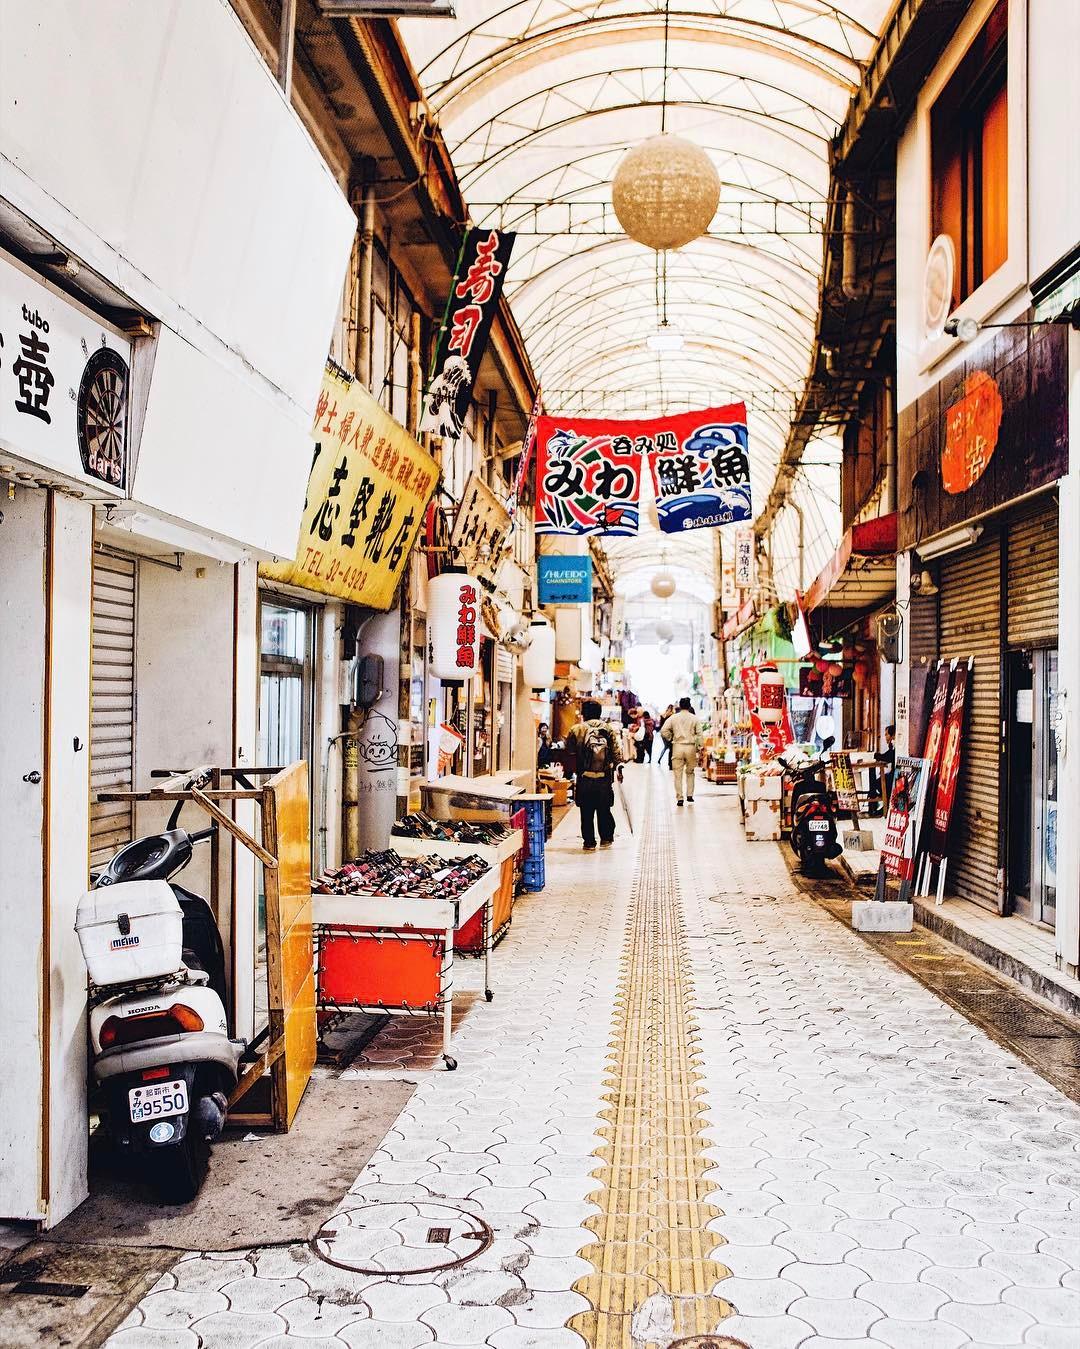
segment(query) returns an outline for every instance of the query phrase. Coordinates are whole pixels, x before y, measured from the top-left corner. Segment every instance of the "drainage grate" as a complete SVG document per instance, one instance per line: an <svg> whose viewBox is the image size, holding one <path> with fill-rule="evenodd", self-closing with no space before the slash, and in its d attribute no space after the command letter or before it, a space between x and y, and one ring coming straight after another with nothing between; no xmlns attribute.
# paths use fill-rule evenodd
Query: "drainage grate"
<svg viewBox="0 0 1080 1349"><path fill-rule="evenodd" d="M11 1290L12 1293L40 1296L76 1299L85 1295L90 1290L90 1285L69 1283L37 1281L28 1279L15 1284Z"/></svg>
<svg viewBox="0 0 1080 1349"><path fill-rule="evenodd" d="M402 1276L432 1273L461 1266L485 1251L493 1241L492 1228L476 1215L451 1206L432 1203L404 1202L366 1205L337 1212L322 1225L308 1244L316 1256L328 1264L365 1275ZM431 1246L443 1247L436 1255Z"/></svg>

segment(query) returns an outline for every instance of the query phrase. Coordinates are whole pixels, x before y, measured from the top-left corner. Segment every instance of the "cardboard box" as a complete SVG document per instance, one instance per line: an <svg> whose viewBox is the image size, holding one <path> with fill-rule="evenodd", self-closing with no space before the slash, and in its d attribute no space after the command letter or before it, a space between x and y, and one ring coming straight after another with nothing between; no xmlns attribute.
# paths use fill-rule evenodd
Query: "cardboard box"
<svg viewBox="0 0 1080 1349"><path fill-rule="evenodd" d="M747 773L744 777L744 797L747 803L758 800L781 802L783 789L783 777L779 774Z"/></svg>
<svg viewBox="0 0 1080 1349"><path fill-rule="evenodd" d="M747 841L779 841L781 837L781 823L780 800L747 799L745 819L745 834Z"/></svg>
<svg viewBox="0 0 1080 1349"><path fill-rule="evenodd" d="M913 904L909 902L865 900L852 902L852 923L856 930L864 932L910 932L913 927Z"/></svg>

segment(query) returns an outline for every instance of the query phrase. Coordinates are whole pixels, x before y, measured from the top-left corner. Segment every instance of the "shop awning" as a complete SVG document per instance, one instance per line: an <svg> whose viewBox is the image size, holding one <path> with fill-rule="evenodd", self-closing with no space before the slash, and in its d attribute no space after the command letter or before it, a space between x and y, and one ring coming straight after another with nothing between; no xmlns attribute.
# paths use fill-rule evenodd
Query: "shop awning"
<svg viewBox="0 0 1080 1349"><path fill-rule="evenodd" d="M748 600L739 608L737 612L727 619L722 630L722 636L725 641L732 639L753 625L757 618L756 610L753 600Z"/></svg>
<svg viewBox="0 0 1080 1349"><path fill-rule="evenodd" d="M851 525L836 552L806 592L803 605L808 613L827 602L832 606L849 610L866 610L884 603L895 593L895 558L897 546L897 513L893 513Z"/></svg>

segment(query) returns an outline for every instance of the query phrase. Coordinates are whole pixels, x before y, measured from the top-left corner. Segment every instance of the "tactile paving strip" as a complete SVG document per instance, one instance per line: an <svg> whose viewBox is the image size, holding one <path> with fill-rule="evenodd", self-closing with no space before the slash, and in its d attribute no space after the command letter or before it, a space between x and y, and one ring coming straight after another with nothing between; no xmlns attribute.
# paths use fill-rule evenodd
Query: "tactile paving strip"
<svg viewBox="0 0 1080 1349"><path fill-rule="evenodd" d="M574 1286L592 1305L569 1323L595 1349L662 1349L674 1340L709 1335L732 1309L711 1291L730 1272L712 1256L721 1239L705 1229L721 1211L708 1203L701 1110L692 984L689 980L667 801L655 799L650 775L637 879L628 919L605 1094L603 1166L595 1172L602 1187L590 1197L602 1210L585 1224L598 1239L580 1252L596 1269Z"/></svg>

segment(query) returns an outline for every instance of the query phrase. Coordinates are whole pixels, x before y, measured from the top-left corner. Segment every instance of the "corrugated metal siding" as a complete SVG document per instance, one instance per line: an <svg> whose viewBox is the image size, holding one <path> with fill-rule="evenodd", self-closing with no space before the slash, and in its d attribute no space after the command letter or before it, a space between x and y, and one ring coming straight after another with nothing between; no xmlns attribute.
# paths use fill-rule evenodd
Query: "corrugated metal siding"
<svg viewBox="0 0 1080 1349"><path fill-rule="evenodd" d="M964 753L949 846L948 890L994 911L1000 911L999 856L1000 693L1001 629L1000 596L1001 542L994 532L975 547L942 560L940 570L940 653L943 658L974 659L967 711Z"/></svg>
<svg viewBox="0 0 1080 1349"><path fill-rule="evenodd" d="M117 849L133 837L133 806L123 803L97 803L98 791L132 789L134 764L136 561L130 558L97 553L93 566L90 776L91 788L91 866L108 861Z"/></svg>
<svg viewBox="0 0 1080 1349"><path fill-rule="evenodd" d="M1058 511L1056 502L1050 501L1010 522L1008 530L1008 571L1007 604L1008 642L1013 646L1056 644L1058 633L1058 591L1059 573L1058 550Z"/></svg>

